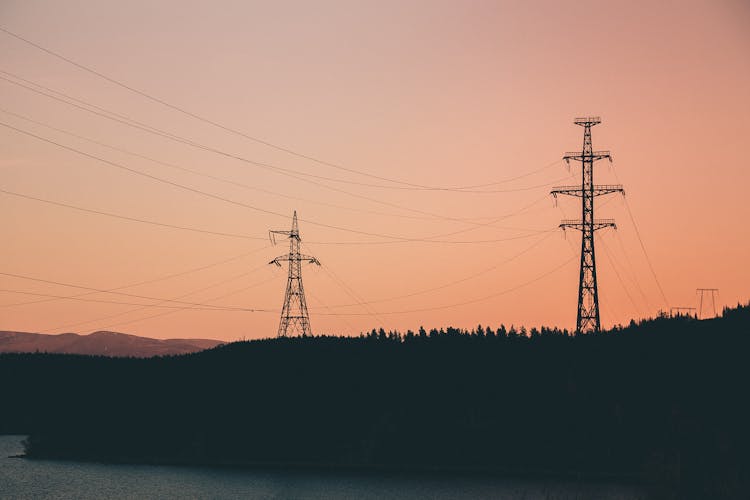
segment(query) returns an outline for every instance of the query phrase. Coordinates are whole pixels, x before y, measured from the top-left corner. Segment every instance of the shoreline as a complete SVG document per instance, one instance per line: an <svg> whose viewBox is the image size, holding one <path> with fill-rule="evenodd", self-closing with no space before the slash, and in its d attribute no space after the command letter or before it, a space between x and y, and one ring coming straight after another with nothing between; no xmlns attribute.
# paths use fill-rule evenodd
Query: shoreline
<svg viewBox="0 0 750 500"><path fill-rule="evenodd" d="M503 478L525 480L615 483L638 486L645 486L650 483L641 474L604 472L596 473L565 470L524 470L505 467L479 466L437 466L413 464L405 465L325 463L306 462L210 461L157 458L109 457L84 457L72 455L38 456L19 454L7 458L19 458L33 461L38 460L63 461L86 463L96 463L104 465L129 465L216 468L226 469L313 472L326 474L379 475L421 475L425 476L446 475L453 477L472 477Z"/></svg>

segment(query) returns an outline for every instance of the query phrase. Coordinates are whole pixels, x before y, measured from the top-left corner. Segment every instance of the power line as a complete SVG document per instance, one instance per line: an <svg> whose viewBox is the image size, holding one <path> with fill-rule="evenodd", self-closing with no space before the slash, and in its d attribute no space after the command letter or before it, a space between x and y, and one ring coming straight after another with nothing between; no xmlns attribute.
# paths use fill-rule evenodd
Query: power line
<svg viewBox="0 0 750 500"><path fill-rule="evenodd" d="M639 229L629 205L627 197L624 197L624 201L628 214L636 233L638 241L646 259L650 271L655 281L666 306L669 307L669 302L658 278L656 274L650 258L642 239ZM617 180L619 181L616 171L614 173Z"/></svg>
<svg viewBox="0 0 750 500"><path fill-rule="evenodd" d="M75 98L32 82L32 84L84 104L85 106L76 104L0 76L1 79L45 96L94 114L159 136L186 145L269 170L282 175L326 189L348 195L357 199L363 199L378 204L433 217L439 219L472 224L479 226L487 226L491 224L475 222L468 220L441 215L388 202L359 194L355 194L339 188L320 183L308 178L299 177L299 175L341 182L339 180L305 173L253 160L231 153L207 146L144 124L97 106ZM550 185L560 182L567 177L562 177L551 182L529 188L519 188L522 191ZM84 107L91 106L105 112L100 112ZM0 73L9 74L15 78L21 78L1 70ZM509 192L506 190L500 190L496 192Z"/></svg>
<svg viewBox="0 0 750 500"><path fill-rule="evenodd" d="M128 216L97 210L45 199L6 190L0 188L0 193L25 199L84 212L128 221L141 223L163 227L200 233L236 238L258 240L266 240L266 237L252 236L242 234L221 232L191 227L174 225L172 224L136 218Z"/></svg>
<svg viewBox="0 0 750 500"><path fill-rule="evenodd" d="M209 304L188 307L148 304L98 299L85 298L78 296L65 296L52 294L32 292L12 289L0 289L0 292L10 293L34 296L69 300L120 305L139 306L146 306L170 309L187 309L213 311L228 311L251 312L270 312L274 313L279 312L269 309L258 309L246 308L213 306ZM164 299L158 299L154 298L153 300L159 300L167 302L170 300Z"/></svg>
<svg viewBox="0 0 750 500"><path fill-rule="evenodd" d="M610 263L612 268L632 306L638 312L639 308L628 290L616 266L615 265L615 261L602 237L598 237L597 239L599 243L601 243L604 250L605 255Z"/></svg>
<svg viewBox="0 0 750 500"><path fill-rule="evenodd" d="M176 309L165 311L148 316L120 322L107 324L101 327L107 329L112 327L135 323L152 319L189 310L190 309L185 308ZM275 278L272 277L263 281L246 286L241 289L209 299L211 301L238 293L261 285L271 281ZM142 309L148 308L147 306Z"/></svg>
<svg viewBox="0 0 750 500"><path fill-rule="evenodd" d="M1 125L26 135L33 137L37 139L84 156L149 179L211 198L264 213L274 215L281 217L288 218L286 215L257 207L233 200L216 195L187 186L165 179L119 164L62 144L2 122L0 122ZM405 238L394 236L383 235L329 225L307 220L305 222L323 227L362 234L370 236L384 237L392 239L396 239L409 240Z"/></svg>
<svg viewBox="0 0 750 500"><path fill-rule="evenodd" d="M178 136L154 127L129 117L86 101L82 100L59 91L24 78L10 72L0 70L0 74L7 75L20 81L15 81L5 76L0 76L0 80L25 89L48 98L78 109L107 119L118 123L163 137L174 141L201 149L207 149L199 144L182 137Z"/></svg>
<svg viewBox="0 0 750 500"><path fill-rule="evenodd" d="M406 294L381 299L366 301L358 301L354 303L344 304L338 304L331 307L345 307L360 306L364 307L365 304L372 304L392 301L416 296L450 287L457 284L482 276L516 259L527 253L550 237L553 233L549 232L545 236L519 252L504 260L492 266L472 274L450 282L437 286L420 290Z"/></svg>
<svg viewBox="0 0 750 500"><path fill-rule="evenodd" d="M648 310L655 310L640 284L638 276L625 248L625 246L620 236L619 232L614 232L615 236L619 246L625 258L627 266L630 271L631 276L631 280L636 286Z"/></svg>
<svg viewBox="0 0 750 500"><path fill-rule="evenodd" d="M666 296L659 280L656 274L654 269L650 258L647 252L638 228L626 197L625 199L625 204L631 221L635 230L638 240L648 264L649 268L664 301L667 306L670 304Z"/></svg>
<svg viewBox="0 0 750 500"><path fill-rule="evenodd" d="M144 306L118 313L90 320L62 325L51 329L47 329L47 331L53 331L109 319L140 311L157 307L153 305L144 305ZM247 272L229 278L175 297L175 299L181 299L221 285L235 280L250 274L266 267L264 265ZM105 329L146 320L187 310L196 310L186 307L170 309L150 316L121 322L107 324L99 327ZM231 292L207 299L207 302L212 302L226 297L269 282L274 278L270 278L253 284Z"/></svg>
<svg viewBox="0 0 750 500"><path fill-rule="evenodd" d="M433 238L442 238L472 231L486 227L491 227L501 229L507 229L525 231L533 233L542 233L552 231L555 229L545 229L541 230L535 229L511 228L499 226L495 226L499 221L528 212L530 208L546 198L546 195L543 196L518 209L503 215L495 217L489 222L484 224L445 233L437 234L426 238L432 241L437 241ZM399 243L402 241L385 241L345 242L327 241L325 242L307 242L322 245L349 245L386 244ZM441 241L443 243L455 243L459 244L480 243L493 243L530 237L534 234L515 237L485 240Z"/></svg>
<svg viewBox="0 0 750 500"><path fill-rule="evenodd" d="M119 289L101 289L74 284L39 278L14 273L0 272L0 275L37 282L85 290L92 292L113 294L128 297L150 300L173 302L185 305L203 307L213 307L209 304L195 303L191 302L175 301L147 296L117 291ZM80 298L75 296L70 296L65 298L73 299ZM229 309L245 310L241 308L231 308ZM140 306L145 304L136 304Z"/></svg>
<svg viewBox="0 0 750 500"><path fill-rule="evenodd" d="M325 266L323 270L335 284L344 290L355 302L358 305L365 311L369 313L369 315L384 326L385 321L378 313L376 309L370 305L371 303L364 300L348 285L335 273L330 269Z"/></svg>
<svg viewBox="0 0 750 500"><path fill-rule="evenodd" d="M172 278L179 277L211 268L240 259L270 247L267 244L266 246L235 256L215 262L175 273L130 284L121 286L107 290L106 292L126 289L167 280ZM0 307L9 307L23 305L28 305L45 302L53 301L58 299L44 299L42 300L0 305ZM76 297L88 296L100 292L87 292L85 293L76 295Z"/></svg>
<svg viewBox="0 0 750 500"><path fill-rule="evenodd" d="M149 161L164 166L242 188L260 192L298 201L303 201L324 206L340 209L383 216L421 220L436 220L437 216L415 216L387 213L333 204L285 194L236 181L231 179L202 172L172 163L166 162L138 153L111 145L31 118L0 107L0 111L20 119L75 138L122 153ZM456 218L452 217L448 220L463 221L471 221L482 217ZM396 205L397 208L406 209L408 208ZM496 224L496 220L487 224Z"/></svg>
<svg viewBox="0 0 750 500"><path fill-rule="evenodd" d="M327 304L314 294L308 291L307 294L314 300L318 302L327 310L332 313L333 311ZM337 318L342 321L349 329L352 333L356 331L356 329L347 319L343 317Z"/></svg>
<svg viewBox="0 0 750 500"><path fill-rule="evenodd" d="M213 126L271 148L323 165L344 171L356 174L421 190L454 191L462 191L469 188L496 185L504 182L503 181L464 187L465 188L446 188L423 185L377 175L350 168L336 163L329 162L313 156L299 152L287 147L278 145L266 140L255 137L199 115L122 82L106 75L92 68L77 62L59 53L21 36L5 28L0 26L0 31L59 59L122 88L176 111Z"/></svg>
<svg viewBox="0 0 750 500"><path fill-rule="evenodd" d="M76 108L119 123L131 127L189 146L237 160L303 181L319 185L308 178L318 179L332 182L374 188L398 190L436 191L432 189L407 188L395 186L385 186L377 184L342 179L305 172L264 162L260 162L215 148L158 128L105 108L77 98L51 88L21 77L8 71L0 70L1 73L21 81L15 81L0 75L1 80ZM540 186L522 188L486 190L477 190L441 188L438 191L470 194L487 194L526 191ZM556 165L561 160L557 160L531 172L536 173ZM512 179L523 178L528 174L522 174ZM543 186L550 185L560 180L557 180ZM489 183L488 186L499 183ZM39 88L48 91L43 92ZM19 82L26 82L27 85Z"/></svg>
<svg viewBox="0 0 750 500"><path fill-rule="evenodd" d="M86 212L118 218L130 221L140 222L159 226L217 235L253 239L266 239L260 237L212 231L145 220L67 204L0 189L1 192L6 194ZM300 199L239 183L171 164L104 144L100 142L75 134L57 128L0 108L1 111L39 125L100 145L122 152L146 159L154 162L213 179L251 189L263 191L293 199ZM485 225L493 225L502 220L520 214L546 197L545 196L516 211L498 217ZM474 229L470 228L463 230L431 236L431 238L450 236ZM369 213L406 218L418 218L416 217L392 214L386 214L379 212L365 211ZM369 242L321 242L325 244L360 244ZM347 207L323 203L321 204L347 209ZM303 200L315 203L313 200Z"/></svg>
<svg viewBox="0 0 750 500"><path fill-rule="evenodd" d="M554 228L541 230L535 229L508 228L494 225L502 220L522 214L530 212L530 208L546 198L546 195L543 196L523 207L503 215L496 217L486 224L489 226L500 229L508 229L526 231L537 234L545 232L550 232L555 230ZM307 242L319 245L374 245L400 243L404 241L319 241ZM465 244L474 243L493 243L525 238L536 235L535 234L513 237L487 240L441 241L443 243L461 243ZM428 237L432 242L434 238L442 238L481 229L480 225L471 227L445 233L436 234Z"/></svg>
<svg viewBox="0 0 750 500"><path fill-rule="evenodd" d="M255 309L220 306L214 306L209 304L193 303L186 302L186 304L196 304L187 307L181 306L173 306L154 304L143 304L104 300L90 299L72 296L64 296L5 289L0 289L0 292L17 293L21 294L91 302L123 305L155 307L168 309L183 310L237 311L252 312L279 312L269 309ZM557 266L541 274L530 280L495 293L478 298L456 303L433 307L397 311L377 312L380 315L407 314L417 312L423 312L458 307L491 299L517 290L541 280L559 270L574 260L575 255ZM320 315L343 316L356 316L371 315L371 313L316 313ZM167 299L159 299L151 297L151 300L179 303L182 301Z"/></svg>
<svg viewBox="0 0 750 500"><path fill-rule="evenodd" d="M258 237L233 233L226 233L184 226L180 226L164 223L135 218L131 217L78 206L46 199L11 191L0 189L0 193L25 199L93 214L111 217L128 221L149 224L163 227L207 234L238 238L258 240L265 240L265 237ZM393 241L361 242L332 241L312 242L313 243L323 245L350 245L373 244L396 243L403 243L404 241L398 240ZM507 241L517 239L521 239L535 235L523 235L516 237L488 240L450 241L429 241L436 243L487 243ZM464 231L456 231L458 232L446 233L433 236L440 237L454 235ZM549 232L552 230L544 230L535 233Z"/></svg>
<svg viewBox="0 0 750 500"><path fill-rule="evenodd" d="M200 195L217 200L263 213L285 218L289 218L286 215L244 203L165 179L97 156L57 142L0 121L0 125L18 132L89 158L149 179ZM436 240L421 238L402 237L395 235L389 235L364 231L308 220L303 220L304 222L321 227L358 234L408 242L451 243L474 243L504 241L504 240L458 241Z"/></svg>
<svg viewBox="0 0 750 500"><path fill-rule="evenodd" d="M543 233L554 233L559 228L550 228L542 230L536 230L531 234L527 234L502 238L487 239L481 240L444 240L410 239L387 241L379 241L365 242L347 241L341 242L333 241L325 242L319 241L307 242L319 245L375 245L399 243L410 242L435 243L448 244L486 244L504 242L531 238Z"/></svg>
<svg viewBox="0 0 750 500"><path fill-rule="evenodd" d="M433 307L422 308L416 309L384 312L380 310L379 314L386 315L405 314L419 312L424 312L444 309L458 307L487 300L503 295L507 294L539 281L563 268L574 260L575 255L557 266L541 274L530 280L517 285L489 295L484 296L479 298L461 302ZM328 314L319 312L318 315L333 315L356 316L362 316L367 315L362 313L342 313Z"/></svg>
<svg viewBox="0 0 750 500"><path fill-rule="evenodd" d="M333 208L390 217L409 218L421 220L434 220L436 217L415 216L387 213L340 205L289 195L235 181L227 178L205 173L194 169L190 169L179 165L159 160L145 155L121 148L78 134L51 125L11 111L6 109L0 108L1 113L2 112L40 126L107 148L112 150L156 163L164 166L232 185L246 189L265 193L297 201L303 201Z"/></svg>

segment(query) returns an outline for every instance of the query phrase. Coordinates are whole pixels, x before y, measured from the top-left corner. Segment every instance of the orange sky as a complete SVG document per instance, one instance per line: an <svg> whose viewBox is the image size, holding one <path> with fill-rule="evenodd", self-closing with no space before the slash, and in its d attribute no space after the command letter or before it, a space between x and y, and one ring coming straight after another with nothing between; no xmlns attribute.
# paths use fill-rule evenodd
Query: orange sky
<svg viewBox="0 0 750 500"><path fill-rule="evenodd" d="M137 95L0 32L0 70L93 104L228 154L326 178L308 182L107 120L1 80L0 121L100 158L223 198L286 216L265 213L155 181L1 127L0 190L166 224L251 236L255 239L205 234L115 219L0 193L0 272L106 290L151 280L119 292L229 307L280 309L286 282L285 271L265 264L287 248L269 245L267 229L288 229L293 209L299 212L304 252L316 255L324 267L303 270L314 332L355 333L375 327L398 328L513 324L575 326L580 234L554 231L561 218L579 217L578 199L561 200L556 208L547 193L553 185L579 183L581 170L553 162L581 146L582 130L571 122L576 115L600 115L604 122L593 129L594 148L611 150L615 164L597 163L596 182L625 184L628 203L669 304L665 303L647 264L624 201L615 195L597 199L597 217L615 217L619 229L597 235L597 257L603 326L621 323L673 306L695 306L697 286L720 288L719 305L748 301L750 283L746 145L750 129L750 9L744 1L600 2L350 2L41 2L23 0L0 3L0 26L114 79L232 129L349 169L415 184L450 187L491 183L537 172L490 188L502 192L478 193L381 188L360 184L395 184L309 161L227 132ZM155 337L255 338L276 335L278 313L160 309L0 292L0 329L55 333L107 329ZM79 295L87 291L2 275L0 289L59 296ZM17 115L127 151L216 177L211 179L117 151L24 120ZM98 293L85 299L154 304L146 298ZM356 232L440 241L401 241ZM494 225L476 225L509 214Z"/></svg>

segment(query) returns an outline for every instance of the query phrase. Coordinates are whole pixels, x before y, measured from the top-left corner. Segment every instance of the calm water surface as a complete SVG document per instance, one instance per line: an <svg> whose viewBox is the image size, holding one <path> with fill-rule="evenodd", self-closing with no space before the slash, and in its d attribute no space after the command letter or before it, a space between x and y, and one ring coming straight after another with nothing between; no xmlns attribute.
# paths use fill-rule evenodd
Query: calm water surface
<svg viewBox="0 0 750 500"><path fill-rule="evenodd" d="M202 467L112 465L63 461L29 460L7 457L24 452L21 443L23 436L0 436L0 499L75 499L95 498L132 499L157 498L161 499L180 498L220 499L227 498L274 499L436 499L455 500L492 499L530 500L595 499L629 500L646 498L639 490L629 485L523 481L487 478L414 475L366 475L292 471L260 471Z"/></svg>

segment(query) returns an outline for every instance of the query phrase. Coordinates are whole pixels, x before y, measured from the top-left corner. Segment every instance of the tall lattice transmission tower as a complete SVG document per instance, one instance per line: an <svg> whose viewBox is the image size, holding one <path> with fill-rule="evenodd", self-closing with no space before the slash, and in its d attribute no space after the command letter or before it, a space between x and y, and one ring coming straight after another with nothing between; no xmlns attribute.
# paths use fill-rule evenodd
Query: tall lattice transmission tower
<svg viewBox="0 0 750 500"><path fill-rule="evenodd" d="M294 212L291 230L287 231L279 230L270 230L269 235L273 244L276 244L276 235L281 235L289 237L290 245L289 253L275 258L268 263L281 267L284 261L288 262L288 278L286 290L278 331L278 336L283 337L296 334L304 336L312 335L302 280L302 275L301 271L303 262L320 265L319 261L314 257L301 254L300 249L301 240L299 232L296 210Z"/></svg>
<svg viewBox="0 0 750 500"><path fill-rule="evenodd" d="M594 151L592 146L591 127L601 122L600 117L581 117L574 120L575 124L584 127L583 148L581 152L567 152L563 158L569 165L571 159L582 163L582 184L578 186L557 186L550 193L556 198L558 194L580 197L582 201L581 220L563 220L559 227L563 229L575 229L582 232L577 320L576 332L597 331L601 329L594 245L594 232L605 227L616 227L614 219L594 219L594 197L617 192L624 193L622 185L595 185L593 177L594 163L605 158L612 161L609 151Z"/></svg>

